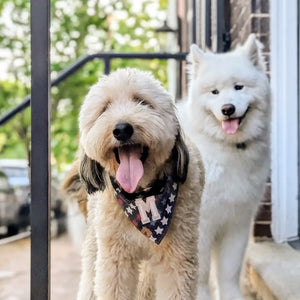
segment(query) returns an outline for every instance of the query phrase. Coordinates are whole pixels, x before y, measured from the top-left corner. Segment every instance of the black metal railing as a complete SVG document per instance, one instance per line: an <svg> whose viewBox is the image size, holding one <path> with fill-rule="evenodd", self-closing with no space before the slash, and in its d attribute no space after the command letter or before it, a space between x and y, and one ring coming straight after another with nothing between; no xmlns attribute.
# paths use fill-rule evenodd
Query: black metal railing
<svg viewBox="0 0 300 300"><path fill-rule="evenodd" d="M50 86L53 87L59 85L59 83L63 81L85 65L87 63L95 59L99 59L103 60L104 64L104 74L109 74L111 69L111 61L114 59L141 59L146 60L157 59L164 60L173 59L177 60L182 61L186 59L187 53L131 53L123 53L105 52L95 53L96 54L87 55L79 59L72 65L61 72L55 79L51 81ZM4 124L17 114L22 111L26 108L30 106L30 96L26 96L24 100L18 105L14 108L0 117L0 126Z"/></svg>

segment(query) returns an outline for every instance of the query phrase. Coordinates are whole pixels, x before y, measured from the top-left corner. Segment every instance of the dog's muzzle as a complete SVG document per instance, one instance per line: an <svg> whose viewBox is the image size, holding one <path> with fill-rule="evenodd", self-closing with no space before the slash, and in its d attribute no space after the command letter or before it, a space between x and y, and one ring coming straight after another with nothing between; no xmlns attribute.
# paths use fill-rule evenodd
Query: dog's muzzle
<svg viewBox="0 0 300 300"><path fill-rule="evenodd" d="M238 130L241 123L245 117L249 110L249 106L247 109L245 113L240 117L231 117L235 112L235 106L231 104L226 104L224 105L223 105L221 110L223 115L228 117L227 119L222 121L222 128L225 133L231 135L235 134Z"/></svg>
<svg viewBox="0 0 300 300"><path fill-rule="evenodd" d="M148 155L148 148L144 147L140 144L134 142L132 138L134 131L134 127L129 123L125 122L121 122L116 124L112 132L115 139L119 141L119 146L114 148L115 157L119 165L116 175L116 179L125 191L129 193L133 193L136 189L144 173L144 163Z"/></svg>

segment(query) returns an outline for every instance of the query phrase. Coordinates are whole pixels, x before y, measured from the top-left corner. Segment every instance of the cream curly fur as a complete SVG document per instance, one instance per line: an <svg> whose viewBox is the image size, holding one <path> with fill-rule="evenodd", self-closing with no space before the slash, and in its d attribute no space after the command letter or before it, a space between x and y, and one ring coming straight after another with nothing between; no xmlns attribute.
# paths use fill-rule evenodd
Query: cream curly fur
<svg viewBox="0 0 300 300"><path fill-rule="evenodd" d="M100 300L148 300L152 299L167 300L191 300L196 299L198 268L197 245L200 201L204 182L204 170L198 150L182 136L174 105L169 95L157 80L147 73L134 69L120 69L108 76L101 78L97 84L91 88L82 106L79 119L81 155L80 154L81 175L88 189L87 234L82 253L82 274L77 300L95 299ZM144 174L139 183L137 189L143 189L165 174L170 174L180 178L178 197L172 221L168 231L160 246L154 243L140 233L131 223L116 200L110 178L115 178L118 164L113 150L121 143L113 136L113 130L118 122L128 122L135 129L130 142L148 147L149 152L144 164Z"/></svg>

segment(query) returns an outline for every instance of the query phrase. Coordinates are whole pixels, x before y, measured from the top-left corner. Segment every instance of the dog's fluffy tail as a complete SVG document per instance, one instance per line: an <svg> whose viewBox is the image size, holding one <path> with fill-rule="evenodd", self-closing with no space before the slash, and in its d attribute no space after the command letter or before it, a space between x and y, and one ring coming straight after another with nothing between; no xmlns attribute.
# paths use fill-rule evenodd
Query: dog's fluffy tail
<svg viewBox="0 0 300 300"><path fill-rule="evenodd" d="M61 189L63 195L64 195L67 202L68 212L67 227L68 225L68 232L74 244L79 246L82 245L85 236L86 228L87 206L87 192L83 183L80 178L79 171L79 161L75 161L66 176L63 182Z"/></svg>
<svg viewBox="0 0 300 300"><path fill-rule="evenodd" d="M77 202L80 210L85 217L87 216L87 193L84 185L80 178L79 171L79 164L80 164L78 160L76 160L67 174L63 182L62 187L62 191L68 200L73 202Z"/></svg>

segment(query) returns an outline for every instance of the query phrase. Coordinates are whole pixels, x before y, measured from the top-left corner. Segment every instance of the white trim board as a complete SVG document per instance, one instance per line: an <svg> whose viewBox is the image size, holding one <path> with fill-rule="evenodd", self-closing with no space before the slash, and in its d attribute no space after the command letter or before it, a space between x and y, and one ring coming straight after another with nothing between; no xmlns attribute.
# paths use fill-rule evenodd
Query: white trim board
<svg viewBox="0 0 300 300"><path fill-rule="evenodd" d="M276 242L283 242L295 239L298 233L298 123L298 60L297 56L298 42L298 17L297 0L284 1L280 0L271 0L271 77L272 99L272 177L272 233Z"/></svg>

